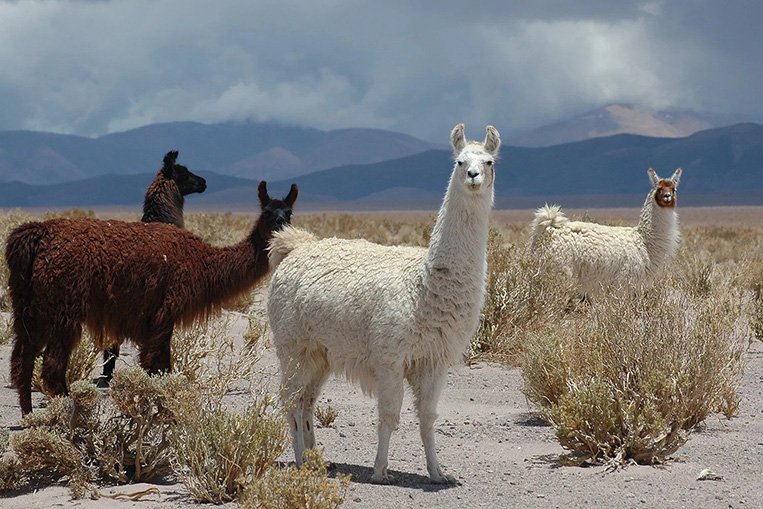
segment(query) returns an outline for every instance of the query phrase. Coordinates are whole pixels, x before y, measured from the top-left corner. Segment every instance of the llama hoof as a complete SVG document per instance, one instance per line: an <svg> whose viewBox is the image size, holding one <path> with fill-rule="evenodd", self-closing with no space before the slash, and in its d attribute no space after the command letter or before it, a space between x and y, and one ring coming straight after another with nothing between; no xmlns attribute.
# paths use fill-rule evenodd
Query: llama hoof
<svg viewBox="0 0 763 509"><path fill-rule="evenodd" d="M441 473L435 476L430 476L431 483L437 484L460 485L462 484L453 476Z"/></svg>
<svg viewBox="0 0 763 509"><path fill-rule="evenodd" d="M386 473L379 475L373 474L371 478L371 482L375 484L390 485L395 483L395 478Z"/></svg>
<svg viewBox="0 0 763 509"><path fill-rule="evenodd" d="M109 380L103 377L99 377L94 380L94 382L97 388L103 389L107 389L109 386Z"/></svg>

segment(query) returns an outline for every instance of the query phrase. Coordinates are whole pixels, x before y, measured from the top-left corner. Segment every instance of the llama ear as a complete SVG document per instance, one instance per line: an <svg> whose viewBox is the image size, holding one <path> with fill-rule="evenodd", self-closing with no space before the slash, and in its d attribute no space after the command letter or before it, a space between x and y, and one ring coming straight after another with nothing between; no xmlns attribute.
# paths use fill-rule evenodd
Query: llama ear
<svg viewBox="0 0 763 509"><path fill-rule="evenodd" d="M178 156L178 151L170 151L164 156L163 163L162 171L167 177L172 177L172 171L174 167L176 160Z"/></svg>
<svg viewBox="0 0 763 509"><path fill-rule="evenodd" d="M466 142L464 136L464 124L460 123L455 126L452 130L451 135L451 142L455 155L461 152L465 146Z"/></svg>
<svg viewBox="0 0 763 509"><path fill-rule="evenodd" d="M258 188L258 196L260 201L261 207L263 209L272 201L268 194L266 181L263 180L259 183Z"/></svg>
<svg viewBox="0 0 763 509"><path fill-rule="evenodd" d="M497 129L491 125L486 126L486 135L484 143L484 147L486 151L490 153L491 155L496 156L501 144L500 135Z"/></svg>
<svg viewBox="0 0 763 509"><path fill-rule="evenodd" d="M298 186L294 183L293 183L288 194L284 199L284 201L289 207L293 207L293 205L297 198L298 192Z"/></svg>
<svg viewBox="0 0 763 509"><path fill-rule="evenodd" d="M660 179L656 172L653 168L649 168L647 171L650 179L651 184L653 188L656 188L658 184Z"/></svg>
<svg viewBox="0 0 763 509"><path fill-rule="evenodd" d="M682 170L681 168L677 168L674 173L671 177L670 179L673 183L676 188L678 187L680 179L681 173L682 175Z"/></svg>

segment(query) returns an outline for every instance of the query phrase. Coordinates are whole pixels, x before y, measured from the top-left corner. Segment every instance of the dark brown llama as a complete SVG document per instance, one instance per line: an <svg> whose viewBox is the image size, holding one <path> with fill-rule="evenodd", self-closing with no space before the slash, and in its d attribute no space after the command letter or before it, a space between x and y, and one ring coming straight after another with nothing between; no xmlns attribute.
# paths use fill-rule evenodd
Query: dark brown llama
<svg viewBox="0 0 763 509"><path fill-rule="evenodd" d="M194 193L203 193L207 187L205 179L189 171L187 167L177 164L178 151L170 151L165 155L162 168L158 171L155 178L148 188L144 197L142 222L156 222L172 224L181 228L184 227L183 211L184 201L184 196Z"/></svg>
<svg viewBox="0 0 763 509"><path fill-rule="evenodd" d="M250 234L238 244L221 248L211 246L190 232L167 224L60 218L24 224L11 231L6 244L6 259L10 270L9 285L13 307L15 339L11 356L11 381L18 393L22 416L31 411L31 386L34 358L44 350L42 377L49 394L67 394L65 375L71 351L80 339L83 325L91 332L100 349L106 337L120 340L129 339L138 346L140 363L150 374L171 370L170 341L174 329L207 319L225 304L253 287L268 271L267 246L272 234L289 223L298 191L295 184L283 200L270 199L264 180L258 187L261 213Z"/></svg>
<svg viewBox="0 0 763 509"><path fill-rule="evenodd" d="M205 179L189 171L187 167L175 163L179 154L177 150L168 152L164 157L163 165L148 188L144 197L142 222L155 222L172 224L183 229L184 225L183 209L184 203L184 196L194 193L203 193L207 187ZM117 339L117 346L113 346L103 352L103 373L97 382L99 387L106 387L112 378L116 363L120 353L119 341Z"/></svg>

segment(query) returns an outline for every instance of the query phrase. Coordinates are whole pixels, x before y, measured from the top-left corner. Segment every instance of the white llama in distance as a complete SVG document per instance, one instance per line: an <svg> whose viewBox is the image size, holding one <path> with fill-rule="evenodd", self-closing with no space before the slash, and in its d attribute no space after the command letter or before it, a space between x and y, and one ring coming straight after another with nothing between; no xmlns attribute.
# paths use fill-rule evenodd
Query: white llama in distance
<svg viewBox="0 0 763 509"><path fill-rule="evenodd" d="M560 207L547 205L537 210L532 225L531 249L540 255L545 256L577 280L579 289L585 295L599 295L608 290L621 287L648 286L657 278L672 261L680 243L678 215L676 211L677 199L676 192L682 171L679 167L669 179L662 179L649 167L648 174L652 185L642 208L639 223L635 226L608 226L590 222L570 221L561 211Z"/></svg>
<svg viewBox="0 0 763 509"><path fill-rule="evenodd" d="M499 132L488 125L484 142L465 141L463 123L452 129L451 140L456 162L427 248L381 246L363 240L317 239L310 234L292 227L273 238L271 245L271 265L276 267L272 276L267 307L270 326L282 370L283 396L297 465L301 464L304 450L315 446L313 419L315 403L330 372L339 373L360 385L364 393L378 397L378 447L371 481L379 483L393 482L388 472L388 450L391 434L399 422L406 379L414 394L429 477L435 483L456 483L454 477L444 474L436 456L434 433L437 403L446 381L448 368L459 360L476 331L485 295L489 217L493 202L496 158L500 147Z"/></svg>

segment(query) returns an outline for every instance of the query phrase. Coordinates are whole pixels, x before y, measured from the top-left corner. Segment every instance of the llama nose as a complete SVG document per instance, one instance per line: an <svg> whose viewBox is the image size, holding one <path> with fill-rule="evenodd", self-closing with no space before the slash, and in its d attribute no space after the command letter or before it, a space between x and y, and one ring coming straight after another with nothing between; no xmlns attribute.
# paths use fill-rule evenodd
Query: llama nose
<svg viewBox="0 0 763 509"><path fill-rule="evenodd" d="M479 174L477 171L469 170L467 172L468 177L472 179L476 178Z"/></svg>

